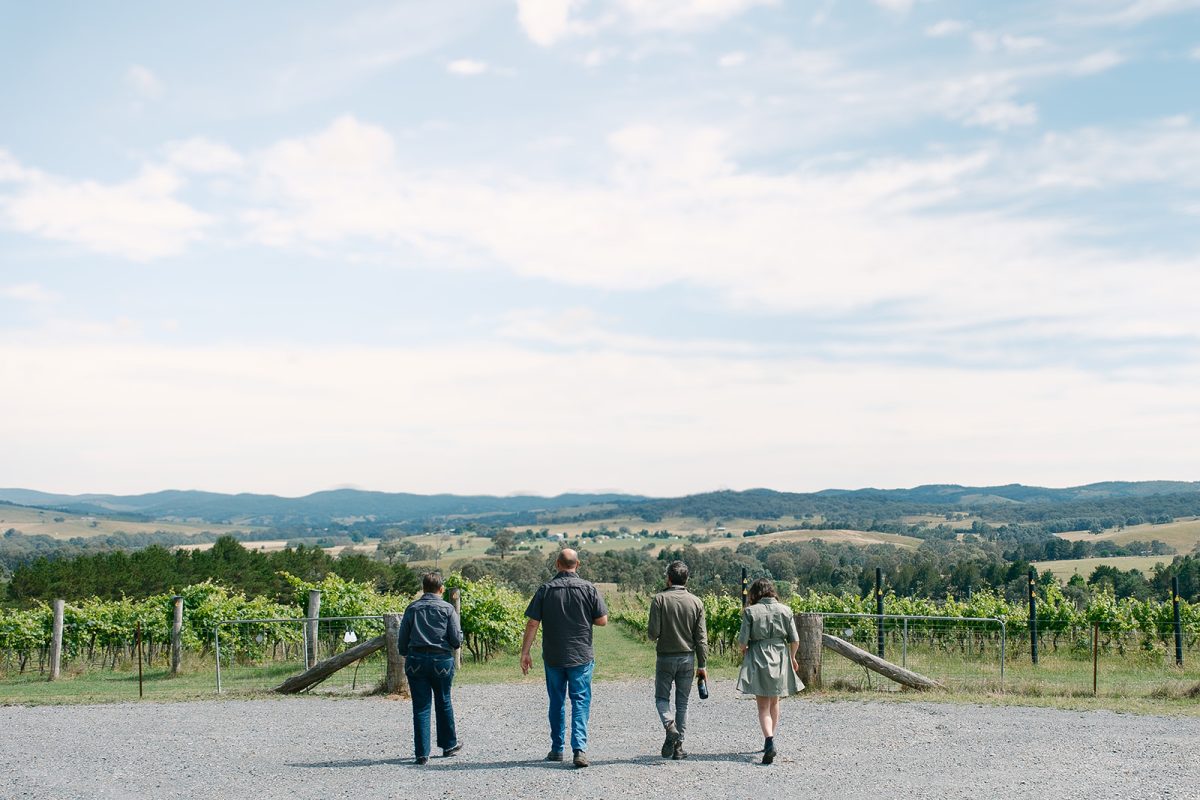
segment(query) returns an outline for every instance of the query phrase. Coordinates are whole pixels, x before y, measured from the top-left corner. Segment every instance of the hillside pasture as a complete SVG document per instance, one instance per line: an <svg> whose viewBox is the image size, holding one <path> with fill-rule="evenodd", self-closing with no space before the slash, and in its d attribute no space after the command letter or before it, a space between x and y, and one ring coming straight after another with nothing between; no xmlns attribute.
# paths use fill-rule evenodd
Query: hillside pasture
<svg viewBox="0 0 1200 800"><path fill-rule="evenodd" d="M58 539L86 538L111 535L122 532L129 534L164 532L186 534L210 533L220 535L260 530L252 526L239 526L202 522L134 521L99 516L95 517L19 506L0 505L0 532L12 529L29 536L43 535Z"/></svg>
<svg viewBox="0 0 1200 800"><path fill-rule="evenodd" d="M839 543L863 546L878 544L888 544L907 549L916 549L922 543L921 539L901 535L877 532L854 530L789 530L743 538L739 535L732 539L715 539L707 543L696 545L703 550L722 547L734 547L742 541L750 541L759 545L763 545L779 542L799 542L821 540L830 543Z"/></svg>
<svg viewBox="0 0 1200 800"><path fill-rule="evenodd" d="M1122 545L1134 541L1149 542L1156 539L1175 548L1178 554L1188 554L1200 544L1200 518L1191 517L1164 524L1145 524L1127 527L1122 530L1109 530L1099 534L1092 534L1086 531L1074 531L1057 534L1062 538L1071 541L1088 541L1092 542L1107 541Z"/></svg>
<svg viewBox="0 0 1200 800"><path fill-rule="evenodd" d="M1158 563L1169 564L1173 556L1130 556L1128 557L1112 557L1033 562L1033 566L1040 572L1050 570L1059 580L1066 581L1076 574L1088 580L1096 567L1103 565L1111 566L1123 570L1137 569L1146 574Z"/></svg>

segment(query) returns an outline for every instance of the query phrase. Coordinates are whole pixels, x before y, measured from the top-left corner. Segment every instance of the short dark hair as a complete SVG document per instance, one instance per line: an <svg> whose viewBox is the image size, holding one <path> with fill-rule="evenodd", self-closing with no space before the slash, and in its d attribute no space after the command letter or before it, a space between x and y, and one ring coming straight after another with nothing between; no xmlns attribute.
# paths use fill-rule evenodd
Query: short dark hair
<svg viewBox="0 0 1200 800"><path fill-rule="evenodd" d="M756 603L764 597L770 597L778 599L778 595L772 580L766 577L762 577L755 580L749 587L749 600L751 604Z"/></svg>
<svg viewBox="0 0 1200 800"><path fill-rule="evenodd" d="M443 577L437 572L429 572L422 575L422 587L424 592L429 593L435 593L442 589L444 585Z"/></svg>
<svg viewBox="0 0 1200 800"><path fill-rule="evenodd" d="M685 586L689 577L689 567L682 561L677 560L673 562L668 566L667 573L667 577L670 584L678 586Z"/></svg>

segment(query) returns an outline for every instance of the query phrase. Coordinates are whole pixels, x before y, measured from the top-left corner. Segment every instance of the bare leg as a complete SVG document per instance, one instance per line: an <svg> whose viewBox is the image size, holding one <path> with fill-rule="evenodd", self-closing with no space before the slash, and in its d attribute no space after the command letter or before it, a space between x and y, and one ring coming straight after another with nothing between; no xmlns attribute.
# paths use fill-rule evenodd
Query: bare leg
<svg viewBox="0 0 1200 800"><path fill-rule="evenodd" d="M779 727L780 711L779 697L770 697L770 712L772 720L772 734Z"/></svg>
<svg viewBox="0 0 1200 800"><path fill-rule="evenodd" d="M761 696L756 696L756 701L759 721L764 737L770 738L774 735L775 723L776 717L772 716L771 701L778 699Z"/></svg>

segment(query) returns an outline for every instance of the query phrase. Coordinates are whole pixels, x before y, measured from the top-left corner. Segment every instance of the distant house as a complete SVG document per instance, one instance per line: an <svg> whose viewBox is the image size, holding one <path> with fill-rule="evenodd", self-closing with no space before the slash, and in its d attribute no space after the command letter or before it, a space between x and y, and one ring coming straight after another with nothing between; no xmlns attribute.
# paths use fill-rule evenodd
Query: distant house
<svg viewBox="0 0 1200 800"><path fill-rule="evenodd" d="M560 541L560 542L565 540L565 534L561 533L549 533L547 536L548 539L555 541Z"/></svg>

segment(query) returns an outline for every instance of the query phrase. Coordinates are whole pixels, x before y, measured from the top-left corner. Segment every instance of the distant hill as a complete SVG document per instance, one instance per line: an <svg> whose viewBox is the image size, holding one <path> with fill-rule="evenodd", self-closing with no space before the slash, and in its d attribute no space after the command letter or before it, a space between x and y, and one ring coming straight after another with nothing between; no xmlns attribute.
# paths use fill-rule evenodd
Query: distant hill
<svg viewBox="0 0 1200 800"><path fill-rule="evenodd" d="M642 496L614 494L567 494L554 497L517 496L509 497L407 494L343 489L319 492L295 498L255 494L226 494L197 491L170 490L138 495L114 495L100 494L62 495L23 489L0 489L0 501L83 514L115 514L152 519L198 520L244 524L318 523L345 517L370 517L386 521L401 521L461 515L496 515L538 512L548 513L571 508L607 506L644 500Z"/></svg>
<svg viewBox="0 0 1200 800"><path fill-rule="evenodd" d="M51 494L27 489L0 489L0 501L83 514L121 515L133 518L219 522L250 525L315 524L343 518L367 517L382 521L425 520L457 516L596 519L623 514L652 520L669 516L770 519L786 515L814 514L830 518L852 518L867 524L873 518L893 518L898 515L982 508L1013 520L1040 518L1051 512L1073 513L1127 505L1138 500L1172 513L1182 502L1200 504L1200 482L1151 481L1143 482L1107 482L1057 489L1012 484L1003 486L926 485L904 489L833 489L810 493L790 493L766 489L709 492L675 498L654 498L623 494L566 494L553 497L428 495L339 489L293 498L261 494L231 494L173 490L137 495L80 494L74 495Z"/></svg>

